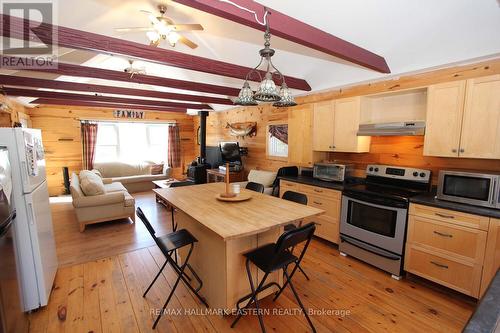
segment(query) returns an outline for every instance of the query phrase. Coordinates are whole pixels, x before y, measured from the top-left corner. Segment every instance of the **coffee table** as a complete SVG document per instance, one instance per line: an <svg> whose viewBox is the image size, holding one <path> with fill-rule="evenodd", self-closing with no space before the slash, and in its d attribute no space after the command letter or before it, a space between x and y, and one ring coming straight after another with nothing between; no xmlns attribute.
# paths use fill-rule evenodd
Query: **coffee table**
<svg viewBox="0 0 500 333"><path fill-rule="evenodd" d="M172 183L178 182L181 181L173 178L165 180L156 180L151 182L154 184L155 188L169 188ZM157 194L155 194L157 204L158 203L160 203L167 207L168 210L170 207L167 202L166 202Z"/></svg>

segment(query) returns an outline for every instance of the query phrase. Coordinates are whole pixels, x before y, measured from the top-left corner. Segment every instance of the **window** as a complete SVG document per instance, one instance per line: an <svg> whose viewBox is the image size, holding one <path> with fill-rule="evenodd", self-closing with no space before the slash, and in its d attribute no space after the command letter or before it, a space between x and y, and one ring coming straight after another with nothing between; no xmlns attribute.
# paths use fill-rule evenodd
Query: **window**
<svg viewBox="0 0 500 333"><path fill-rule="evenodd" d="M107 162L111 161L136 162L150 161L158 163L167 161L168 153L168 124L158 124L123 122L98 122L98 127L95 158L95 162Z"/></svg>
<svg viewBox="0 0 500 333"><path fill-rule="evenodd" d="M287 160L288 154L288 124L280 122L269 122L267 129L266 150L266 154L268 159Z"/></svg>

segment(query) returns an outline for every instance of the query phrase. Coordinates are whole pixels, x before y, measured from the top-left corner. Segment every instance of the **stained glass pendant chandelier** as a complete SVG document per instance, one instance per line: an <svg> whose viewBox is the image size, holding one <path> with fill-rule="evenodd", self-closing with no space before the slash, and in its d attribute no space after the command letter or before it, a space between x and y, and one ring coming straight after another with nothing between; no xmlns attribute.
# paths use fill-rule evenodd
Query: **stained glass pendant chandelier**
<svg viewBox="0 0 500 333"><path fill-rule="evenodd" d="M242 88L234 104L244 106L253 106L258 105L258 102L272 102L274 107L289 107L297 105L286 83L283 74L273 65L271 58L275 54L275 50L271 48L270 40L271 36L268 21L265 22L266 30L264 36L264 48L259 51L259 54L261 58L259 64L248 73ZM260 84L256 92L254 93L248 81L253 75L259 78ZM281 82L280 88L277 87L274 81L274 77L277 77ZM264 63L265 74L263 77L259 69ZM267 10L265 16L268 14Z"/></svg>

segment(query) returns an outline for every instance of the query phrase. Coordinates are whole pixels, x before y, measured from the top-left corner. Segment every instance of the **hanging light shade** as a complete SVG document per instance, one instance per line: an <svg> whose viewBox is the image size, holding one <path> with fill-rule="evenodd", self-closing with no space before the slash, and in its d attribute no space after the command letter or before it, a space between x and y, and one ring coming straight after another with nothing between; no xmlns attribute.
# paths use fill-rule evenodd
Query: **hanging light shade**
<svg viewBox="0 0 500 333"><path fill-rule="evenodd" d="M254 100L253 96L253 92L247 80L245 82L242 88L239 93L239 95L236 99L234 103L234 104L244 106L254 106L259 104Z"/></svg>
<svg viewBox="0 0 500 333"><path fill-rule="evenodd" d="M279 101L281 98L278 90L272 78L272 74L269 72L267 72L265 78L261 82L259 87L253 98L258 101L267 102L272 102Z"/></svg>
<svg viewBox="0 0 500 333"><path fill-rule="evenodd" d="M273 106L278 107L292 107L297 105L286 83L283 83L280 90L280 100L274 103L273 102Z"/></svg>
<svg viewBox="0 0 500 333"><path fill-rule="evenodd" d="M274 65L271 60L272 56L275 54L275 50L270 47L270 39L271 37L268 22L265 21L266 29L264 36L264 48L259 51L261 59L258 65L247 74L245 82L234 104L247 106L254 105L258 105L257 101L262 102L274 102L273 106L278 107L288 107L297 105L289 89L286 84L284 76L281 73ZM260 84L255 94L253 92L248 81L252 75L259 76ZM274 81L275 76L281 81L281 87L279 90ZM265 75L262 77L261 71L258 69L263 63L265 66ZM268 12L266 11L265 17Z"/></svg>

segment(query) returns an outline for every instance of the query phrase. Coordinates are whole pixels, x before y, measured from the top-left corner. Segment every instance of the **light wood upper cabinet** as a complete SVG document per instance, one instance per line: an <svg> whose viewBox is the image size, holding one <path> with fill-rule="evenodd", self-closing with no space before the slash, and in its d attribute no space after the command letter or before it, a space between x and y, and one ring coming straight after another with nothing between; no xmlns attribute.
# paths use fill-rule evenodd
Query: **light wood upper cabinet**
<svg viewBox="0 0 500 333"><path fill-rule="evenodd" d="M462 126L462 133L460 143L460 157L500 159L500 75L485 77L467 80L466 96L465 101L465 109Z"/></svg>
<svg viewBox="0 0 500 333"><path fill-rule="evenodd" d="M322 156L317 153L313 152L312 144L313 138L312 134L313 132L313 106L309 104L307 104L294 107L289 109L288 118L288 159L289 163L301 166L312 166L316 162L320 160Z"/></svg>
<svg viewBox="0 0 500 333"><path fill-rule="evenodd" d="M494 75L485 77L430 86L428 93L428 103L424 151L424 155L448 157L456 157L477 158L500 159L500 75Z"/></svg>
<svg viewBox="0 0 500 333"><path fill-rule="evenodd" d="M431 156L458 157L463 116L466 81L456 81L442 84L433 85L428 88L427 101L426 131L424 145L424 155Z"/></svg>
<svg viewBox="0 0 500 333"><path fill-rule="evenodd" d="M333 133L334 137L334 146L333 151L338 152L369 152L371 137L359 137L356 135L359 127L360 119L361 113L360 115L361 97L355 97L353 98L348 98L336 100L334 105L335 113L334 129Z"/></svg>
<svg viewBox="0 0 500 333"><path fill-rule="evenodd" d="M358 137L356 134L358 130L360 121L360 113L361 97L354 97L324 102L314 104L313 121L313 150L318 151L345 152L369 152L371 137Z"/></svg>
<svg viewBox="0 0 500 333"><path fill-rule="evenodd" d="M318 151L333 151L334 141L334 101L327 101L325 102L315 103L313 107L313 150Z"/></svg>

